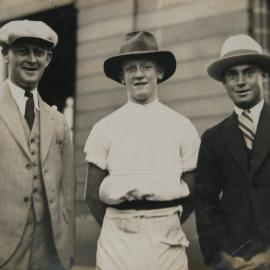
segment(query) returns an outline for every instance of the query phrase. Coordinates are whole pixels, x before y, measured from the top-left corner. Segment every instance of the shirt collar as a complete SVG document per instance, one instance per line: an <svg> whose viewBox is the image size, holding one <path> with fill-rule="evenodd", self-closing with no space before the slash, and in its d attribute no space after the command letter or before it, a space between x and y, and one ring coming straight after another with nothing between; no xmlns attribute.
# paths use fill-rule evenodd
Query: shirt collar
<svg viewBox="0 0 270 270"><path fill-rule="evenodd" d="M151 109L155 107L159 104L159 100L157 99L155 99L155 100L149 103L145 104L136 103L130 100L128 100L127 104L131 107L144 110Z"/></svg>
<svg viewBox="0 0 270 270"><path fill-rule="evenodd" d="M261 101L253 107L249 109L250 113L255 125L255 129L257 129L257 127L259 120L260 115L264 104L264 100ZM234 106L234 110L237 115L241 115L244 110L236 106Z"/></svg>
<svg viewBox="0 0 270 270"><path fill-rule="evenodd" d="M24 96L25 92L26 91L22 88L13 83L9 78L8 80L8 84L11 91L11 93L16 102L19 107L20 110L22 110L22 105L24 104L24 108L25 110L25 103L27 99L28 98ZM36 88L30 92L34 95L33 96L34 101L35 109L39 111L38 94L37 88ZM23 111L22 113L24 114L24 110Z"/></svg>

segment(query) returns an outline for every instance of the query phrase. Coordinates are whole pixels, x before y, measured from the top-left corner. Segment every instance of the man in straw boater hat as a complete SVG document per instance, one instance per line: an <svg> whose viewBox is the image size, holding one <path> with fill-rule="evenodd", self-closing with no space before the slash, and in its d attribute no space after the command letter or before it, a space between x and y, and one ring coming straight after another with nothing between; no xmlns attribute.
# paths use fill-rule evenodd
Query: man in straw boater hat
<svg viewBox="0 0 270 270"><path fill-rule="evenodd" d="M102 227L97 249L97 269L108 270L135 270L139 269L158 270L188 270L185 248L188 244L180 223L179 217L183 221L188 215L185 205L188 197L194 186L194 173L200 140L194 127L188 119L159 102L157 90L157 86L172 76L176 68L176 61L174 55L168 51L159 51L155 38L151 33L143 31L128 33L119 54L106 60L104 64L104 70L107 77L125 86L127 90L128 102L120 108L94 125L85 145L86 159L89 165L86 192L86 198L95 218Z"/></svg>
<svg viewBox="0 0 270 270"><path fill-rule="evenodd" d="M228 38L223 45L220 59L210 64L207 70L209 75L214 79L221 82L227 91L228 95L234 104L234 113L217 125L207 130L203 135L199 155L196 176L196 210L197 226L202 253L206 263L214 265L214 269L239 269L243 270L258 269L270 269L270 216L269 212L270 206L270 108L265 102L263 96L263 86L266 80L270 65L270 56L262 53L262 48L257 42L247 35L236 35Z"/></svg>
<svg viewBox="0 0 270 270"><path fill-rule="evenodd" d="M69 270L74 256L75 217L74 212L75 190L75 178L72 147L69 135L69 130L63 115L46 104L38 94L38 84L52 57L52 49L56 46L58 39L57 35L48 25L39 21L20 20L7 23L0 30L0 42L3 58L8 68L8 77L0 89L0 187L0 270Z"/></svg>

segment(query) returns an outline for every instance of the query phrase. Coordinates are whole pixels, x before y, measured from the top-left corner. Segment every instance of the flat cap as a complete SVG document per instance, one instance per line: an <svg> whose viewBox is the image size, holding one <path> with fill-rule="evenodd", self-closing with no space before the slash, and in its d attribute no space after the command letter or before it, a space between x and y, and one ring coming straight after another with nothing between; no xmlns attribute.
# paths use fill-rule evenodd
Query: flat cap
<svg viewBox="0 0 270 270"><path fill-rule="evenodd" d="M12 21L7 23L0 28L0 46L5 46L10 45L15 41L21 38L34 38L42 40L48 43L50 47L50 48L54 48L57 44L58 40L58 37L56 33L46 24L40 21L20 20L15 20L17 21Z"/></svg>

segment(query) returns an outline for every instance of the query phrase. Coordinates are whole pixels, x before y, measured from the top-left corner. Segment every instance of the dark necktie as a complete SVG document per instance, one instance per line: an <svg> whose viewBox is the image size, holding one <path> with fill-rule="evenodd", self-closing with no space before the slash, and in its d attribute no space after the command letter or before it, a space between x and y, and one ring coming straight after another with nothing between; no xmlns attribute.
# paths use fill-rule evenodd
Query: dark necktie
<svg viewBox="0 0 270 270"><path fill-rule="evenodd" d="M247 147L248 149L252 150L254 138L255 138L254 125L253 120L250 114L250 111L248 110L244 110L241 115L240 114L238 118L239 122L239 128L242 130L244 139Z"/></svg>
<svg viewBox="0 0 270 270"><path fill-rule="evenodd" d="M30 130L31 130L34 122L35 116L34 110L34 106L33 93L32 95L31 91L25 91L25 97L27 97L28 98L26 102L25 110L25 114L24 116L26 121L28 125Z"/></svg>

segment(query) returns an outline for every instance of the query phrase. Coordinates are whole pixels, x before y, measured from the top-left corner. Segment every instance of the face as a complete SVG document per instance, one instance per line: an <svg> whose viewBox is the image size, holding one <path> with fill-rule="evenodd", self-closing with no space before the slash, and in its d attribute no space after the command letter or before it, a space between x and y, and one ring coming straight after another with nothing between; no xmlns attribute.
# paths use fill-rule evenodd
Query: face
<svg viewBox="0 0 270 270"><path fill-rule="evenodd" d="M266 74L257 67L252 65L244 64L242 65L236 65L225 70L224 75L224 84L228 94L236 106L243 109L247 109L251 108L260 102L263 98L263 84L266 79Z"/></svg>
<svg viewBox="0 0 270 270"><path fill-rule="evenodd" d="M150 60L138 59L140 60L133 60L125 61L122 65L122 82L126 85L128 93L128 99L136 103L145 104L149 103L153 101L157 98L157 83L158 79L162 79L163 75L163 71L161 69L154 61Z"/></svg>
<svg viewBox="0 0 270 270"><path fill-rule="evenodd" d="M32 90L37 87L38 83L42 76L51 59L51 53L45 44L37 40L32 39L26 40L22 39L15 42L8 48L3 49L2 53L4 57L4 61L8 64L8 71L10 80L15 84L24 89Z"/></svg>

